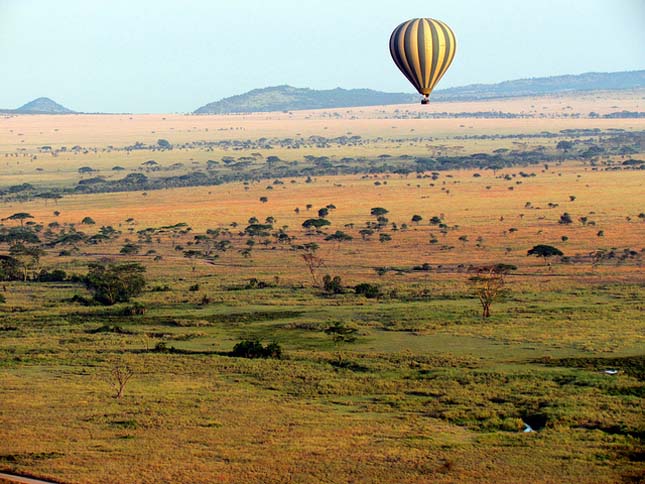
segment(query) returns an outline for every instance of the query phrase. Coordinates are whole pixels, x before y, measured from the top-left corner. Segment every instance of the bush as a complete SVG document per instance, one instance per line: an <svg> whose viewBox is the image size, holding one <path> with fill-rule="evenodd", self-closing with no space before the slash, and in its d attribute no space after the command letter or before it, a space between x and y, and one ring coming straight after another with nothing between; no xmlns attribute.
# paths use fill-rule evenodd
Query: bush
<svg viewBox="0 0 645 484"><path fill-rule="evenodd" d="M171 291L171 288L167 285L158 285L151 288L151 292L164 292Z"/></svg>
<svg viewBox="0 0 645 484"><path fill-rule="evenodd" d="M269 344L265 347L259 340L255 339L253 340L243 340L235 345L230 355L235 357L250 358L271 358L280 359L282 356L282 350L279 344L274 342Z"/></svg>
<svg viewBox="0 0 645 484"><path fill-rule="evenodd" d="M324 291L329 294L340 294L344 293L344 290L340 276L334 276L333 278L328 274L323 277L323 281Z"/></svg>
<svg viewBox="0 0 645 484"><path fill-rule="evenodd" d="M374 284L366 283L362 283L355 286L355 293L358 295L363 295L367 298L376 298L380 296L380 290L378 286Z"/></svg>
<svg viewBox="0 0 645 484"><path fill-rule="evenodd" d="M333 338L334 342L339 343L343 342L348 343L355 342L357 338L358 329L356 328L347 326L341 322L337 321L324 330L325 333Z"/></svg>
<svg viewBox="0 0 645 484"><path fill-rule="evenodd" d="M106 324L96 328L86 330L86 333L93 334L105 333L126 334L130 335L135 333L130 330L122 328L121 326Z"/></svg>
<svg viewBox="0 0 645 484"><path fill-rule="evenodd" d="M175 347L167 345L167 343L163 342L158 342L155 346L153 350L154 352L165 353L172 353L176 351Z"/></svg>
<svg viewBox="0 0 645 484"><path fill-rule="evenodd" d="M124 316L130 316L141 315L145 314L146 310L146 308L143 304L139 303L134 303L134 304L127 306L122 309L121 314Z"/></svg>
<svg viewBox="0 0 645 484"><path fill-rule="evenodd" d="M267 282L260 280L256 278L251 278L248 283L244 286L244 289L263 289L267 288L274 287L273 285Z"/></svg>
<svg viewBox="0 0 645 484"><path fill-rule="evenodd" d="M65 271L60 269L55 269L51 271L48 271L44 269L40 271L36 279L40 282L62 282L67 279L67 275Z"/></svg>
<svg viewBox="0 0 645 484"><path fill-rule="evenodd" d="M4 295L2 294L0 294L0 304L2 304L6 302L6 299Z"/></svg>
<svg viewBox="0 0 645 484"><path fill-rule="evenodd" d="M138 254L140 250L140 246L130 243L126 243L120 250L120 254L125 255L131 255Z"/></svg>
<svg viewBox="0 0 645 484"><path fill-rule="evenodd" d="M566 225L574 223L569 213L566 212L561 215L559 220L558 223L561 224Z"/></svg>
<svg viewBox="0 0 645 484"><path fill-rule="evenodd" d="M98 304L93 300L77 294L70 298L64 301L72 303L77 303L83 306L92 306Z"/></svg>
<svg viewBox="0 0 645 484"><path fill-rule="evenodd" d="M194 292L198 291L200 289L200 285L198 284L194 284L189 287L189 291Z"/></svg>

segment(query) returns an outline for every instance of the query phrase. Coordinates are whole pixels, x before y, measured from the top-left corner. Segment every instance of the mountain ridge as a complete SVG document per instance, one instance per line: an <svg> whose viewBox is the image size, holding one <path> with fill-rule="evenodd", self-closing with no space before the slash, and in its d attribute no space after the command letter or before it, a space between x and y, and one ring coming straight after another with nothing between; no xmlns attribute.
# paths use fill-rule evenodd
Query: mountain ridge
<svg viewBox="0 0 645 484"><path fill-rule="evenodd" d="M412 103L416 102L421 98L417 94L381 92L369 89L341 89L318 90L281 85L251 90L242 94L221 99L198 108L193 114L224 114L352 107ZM519 79L490 84L475 84L438 90L431 95L431 101L472 101L490 99L600 90L619 90L645 87L645 70L605 73L591 72L581 74Z"/></svg>
<svg viewBox="0 0 645 484"><path fill-rule="evenodd" d="M392 93L363 88L355 89L345 89L338 87L333 89L321 90L306 88L298 88L284 84L282 85L254 89L245 93L225 98L202 106L192 113L197 114L223 114L345 108L354 107L416 103L420 100L420 95L413 93ZM431 96L432 101L448 102L471 101L545 95L571 92L606 91L645 88L645 70L635 70L606 73L594 72L579 74L519 79L487 84L473 84L434 91ZM0 109L0 114L84 114L69 109L46 97L39 97L15 109Z"/></svg>

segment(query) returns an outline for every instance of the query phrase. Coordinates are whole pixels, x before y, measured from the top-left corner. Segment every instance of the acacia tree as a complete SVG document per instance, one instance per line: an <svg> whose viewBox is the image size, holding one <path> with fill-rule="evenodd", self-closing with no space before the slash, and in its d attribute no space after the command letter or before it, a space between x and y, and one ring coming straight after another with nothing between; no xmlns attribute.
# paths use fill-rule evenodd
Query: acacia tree
<svg viewBox="0 0 645 484"><path fill-rule="evenodd" d="M324 260L315 254L318 248L318 244L314 243L310 243L300 247L305 250L305 253L301 254L301 256L312 279L314 287L320 287L321 285L318 275L318 270L325 265Z"/></svg>
<svg viewBox="0 0 645 484"><path fill-rule="evenodd" d="M497 300L505 293L506 277L511 271L516 269L516 266L505 264L498 264L490 266L482 266L475 269L477 274L468 279L474 293L478 298L482 307L482 319L490 317L490 309L493 303Z"/></svg>
<svg viewBox="0 0 645 484"><path fill-rule="evenodd" d="M127 384L135 373L134 369L126 363L120 362L116 362L110 371L110 375L109 382L114 389L115 393L114 398L118 399L122 398Z"/></svg>
<svg viewBox="0 0 645 484"><path fill-rule="evenodd" d="M183 252L183 256L191 261L191 268L194 273L196 269L196 263L197 259L205 257L204 256L204 254L199 250L191 249Z"/></svg>
<svg viewBox="0 0 645 484"><path fill-rule="evenodd" d="M20 221L21 226L24 226L24 221L27 219L31 219L35 218L30 214L25 212L18 212L20 213L15 213L10 216L9 216L2 220L12 220L12 221L16 220Z"/></svg>
<svg viewBox="0 0 645 484"><path fill-rule="evenodd" d="M139 295L145 286L145 279L143 275L145 272L145 267L137 263L129 263L121 264L96 262L89 264L89 271L85 279L85 285L93 294L96 301L106 305L112 305L118 302L127 302L132 297Z"/></svg>
<svg viewBox="0 0 645 484"><path fill-rule="evenodd" d="M324 238L327 241L333 241L337 242L339 247L340 247L341 242L354 240L352 236L345 233L345 232L337 230L334 234L331 234Z"/></svg>
<svg viewBox="0 0 645 484"><path fill-rule="evenodd" d="M357 337L358 330L354 327L348 326L339 321L334 321L331 325L324 330L325 334L329 335L335 343L351 343L356 341Z"/></svg>
<svg viewBox="0 0 645 484"><path fill-rule="evenodd" d="M320 283L317 271L320 267L324 266L324 260L313 253L306 253L301 255L311 276L313 283L315 287L319 287Z"/></svg>
<svg viewBox="0 0 645 484"><path fill-rule="evenodd" d="M29 247L19 243L11 246L9 250L10 256L14 258L19 262L22 273L23 281L27 281L30 270L35 271L39 268L40 257L45 254L43 250L37 247Z"/></svg>
<svg viewBox="0 0 645 484"><path fill-rule="evenodd" d="M551 257L558 256L563 256L563 253L558 248L548 245L539 244L527 251L527 256L535 256L542 257L546 266L547 263L547 259Z"/></svg>
<svg viewBox="0 0 645 484"><path fill-rule="evenodd" d="M315 219L311 218L313 219L309 219L305 220L302 224L302 227L309 230L314 229L319 229L322 227L331 225L331 223L327 220L323 218L319 218Z"/></svg>
<svg viewBox="0 0 645 484"><path fill-rule="evenodd" d="M386 215L386 214L390 212L386 209L382 207L375 207L370 209L370 214L373 216L377 217Z"/></svg>
<svg viewBox="0 0 645 484"><path fill-rule="evenodd" d="M335 321L328 327L324 331L324 333L331 337L334 343L337 345L344 343L352 343L356 341L358 332L358 329L350 326L347 326L343 323L339 321ZM343 364L343 354L339 347L337 355L337 364Z"/></svg>
<svg viewBox="0 0 645 484"><path fill-rule="evenodd" d="M22 263L16 258L11 256L5 255L0 255L0 281L9 281L22 280L24 276L23 275L23 270Z"/></svg>

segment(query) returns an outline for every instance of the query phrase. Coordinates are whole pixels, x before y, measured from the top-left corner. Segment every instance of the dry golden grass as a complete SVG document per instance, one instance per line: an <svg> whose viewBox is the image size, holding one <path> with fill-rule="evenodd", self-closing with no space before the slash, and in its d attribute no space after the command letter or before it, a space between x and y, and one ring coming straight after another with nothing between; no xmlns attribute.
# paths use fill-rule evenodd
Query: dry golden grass
<svg viewBox="0 0 645 484"><path fill-rule="evenodd" d="M471 153L501 147L512 148L511 140L499 143L488 140L453 140L453 136L553 132L564 129L597 128L643 129L643 119L572 119L568 118L486 119L468 118L446 119L391 119L396 110L413 112L460 112L497 111L547 116L578 113L585 117L592 111L602 114L624 110L642 111L644 90L613 93L578 94L562 96L455 103L433 103L428 106L412 105L308 111L295 111L291 114L270 113L224 116L166 115L126 115L12 116L0 117L0 164L3 184L29 183L42 184L44 174L49 185L77 179L76 170L81 166L91 166L107 175L115 164L131 169L152 158L165 166L179 161L188 165L193 161L203 162L227 155L240 156L244 152L196 150L164 152L137 151L130 153L102 151L108 146L121 147L139 142L154 145L161 137L175 144L197 141L215 141L220 140L322 136L329 137L357 135L369 140L384 137L383 141L358 147L338 147L327 149L309 147L298 150L277 149L262 154L276 155L288 160L296 160L307 154L334 156L377 156L384 153L418 155L431 153L425 143L408 145L390 141L386 138L406 139L419 136L435 138L434 147L444 145L459 152ZM85 148L98 148L97 152L63 153L56 157L37 151L43 145L71 148L77 144ZM543 140L527 140L529 145Z"/></svg>

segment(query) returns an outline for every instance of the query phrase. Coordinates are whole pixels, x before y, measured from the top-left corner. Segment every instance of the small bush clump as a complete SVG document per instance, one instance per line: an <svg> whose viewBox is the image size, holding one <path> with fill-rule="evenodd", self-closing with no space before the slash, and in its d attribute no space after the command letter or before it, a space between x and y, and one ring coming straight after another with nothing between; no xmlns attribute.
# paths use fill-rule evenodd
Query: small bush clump
<svg viewBox="0 0 645 484"><path fill-rule="evenodd" d="M130 316L141 315L145 314L146 310L146 308L143 304L139 303L134 303L134 304L126 306L121 310L121 314L124 316Z"/></svg>
<svg viewBox="0 0 645 484"><path fill-rule="evenodd" d="M280 359L282 356L282 349L279 344L274 342L264 346L262 344L259 340L255 339L256 340L243 340L236 344L231 352L231 356L246 358L271 358Z"/></svg>
<svg viewBox="0 0 645 484"><path fill-rule="evenodd" d="M356 295L363 295L367 298L376 298L380 296L380 290L378 285L367 283L361 283L354 287Z"/></svg>

